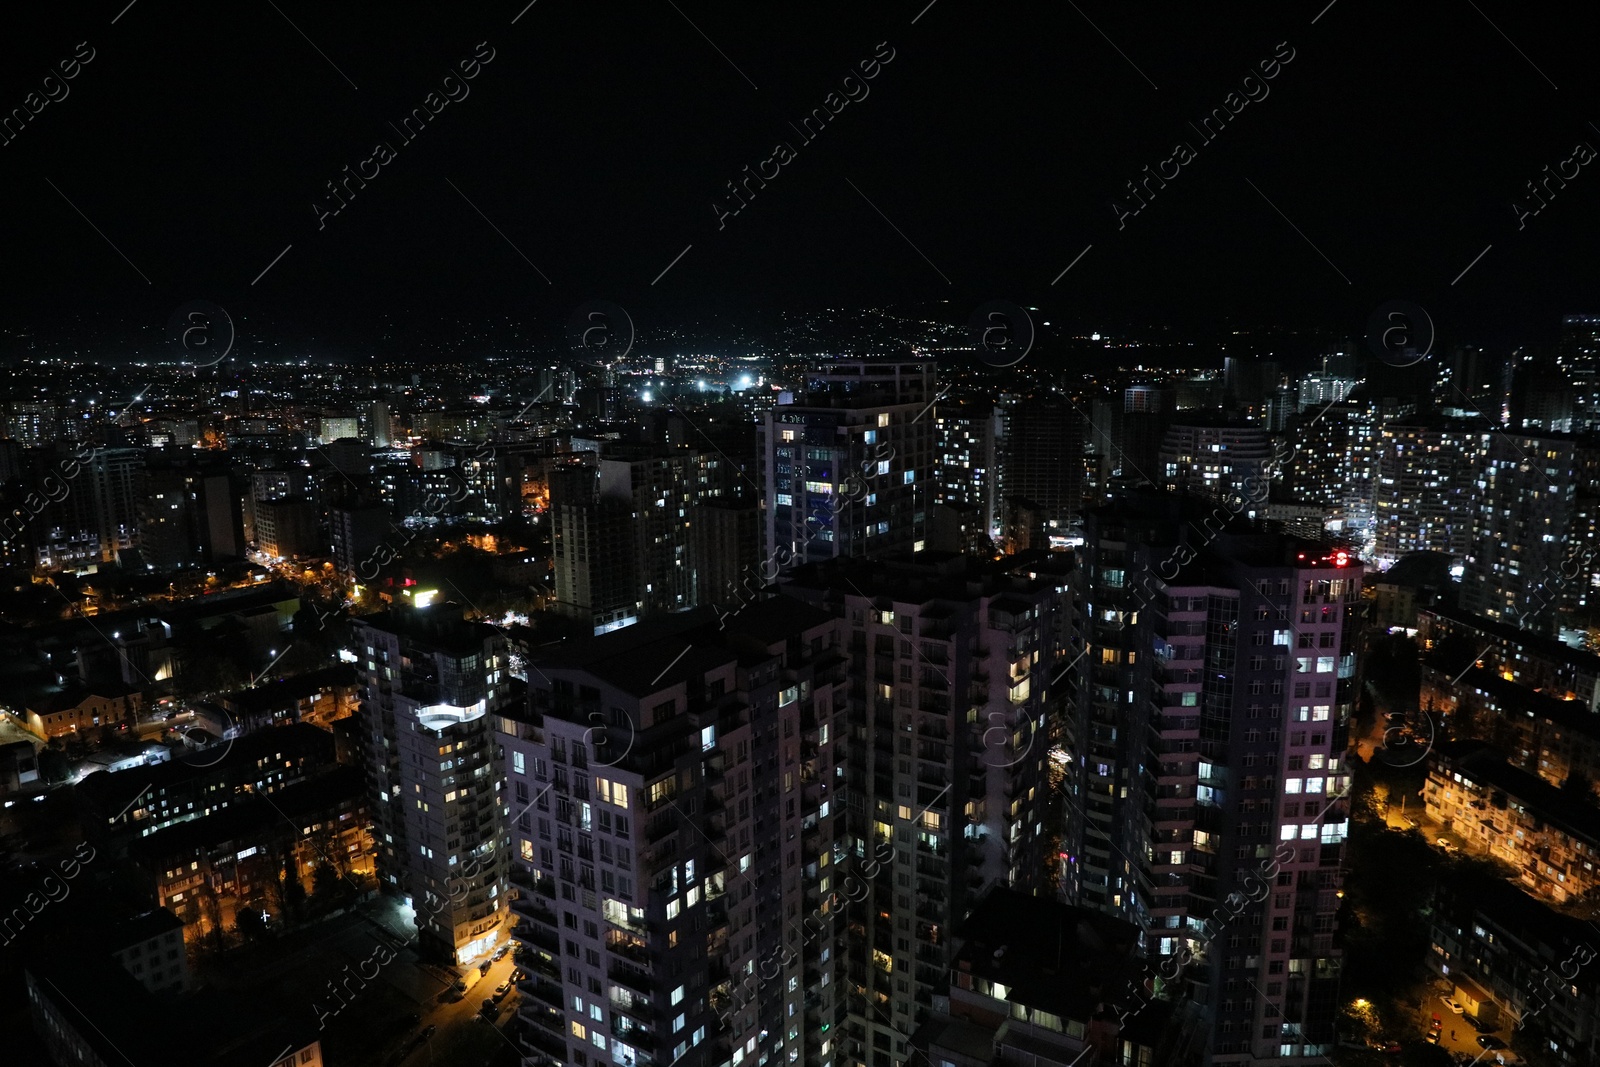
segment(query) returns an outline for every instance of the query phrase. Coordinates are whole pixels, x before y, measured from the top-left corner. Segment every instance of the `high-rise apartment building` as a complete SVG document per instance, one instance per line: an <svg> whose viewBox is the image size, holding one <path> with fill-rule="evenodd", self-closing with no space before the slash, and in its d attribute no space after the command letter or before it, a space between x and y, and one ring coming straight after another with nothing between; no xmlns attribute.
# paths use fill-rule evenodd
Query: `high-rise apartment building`
<svg viewBox="0 0 1600 1067"><path fill-rule="evenodd" d="M940 404L932 415L937 429L936 456L936 479L933 504L953 507L976 516L984 533L993 536L1000 524L998 483L999 469L995 430L996 414L992 405L965 402L954 404Z"/></svg>
<svg viewBox="0 0 1600 1067"><path fill-rule="evenodd" d="M1078 575L1079 628L1084 644L1078 667L1077 700L1064 719L1063 742L1068 758L1062 787L1070 810L1061 849L1067 856L1062 888L1068 901L1124 915L1137 871L1127 842L1138 839L1142 813L1129 807L1130 783L1138 768L1128 739L1144 712L1140 696L1148 689L1149 654L1139 625L1155 599L1149 584L1134 580L1171 557L1157 549L1158 560L1148 558L1144 546L1174 544L1183 511L1179 499L1165 492L1118 495L1111 503L1088 513Z"/></svg>
<svg viewBox="0 0 1600 1067"><path fill-rule="evenodd" d="M1557 348L1557 362L1573 389L1573 430L1580 433L1600 429L1600 316L1572 315L1564 317L1562 336Z"/></svg>
<svg viewBox="0 0 1600 1067"><path fill-rule="evenodd" d="M1409 552L1434 551L1464 557L1472 545L1473 524L1477 516L1477 468L1487 449L1488 430L1479 419L1477 425L1455 422L1406 420L1389 422L1380 430L1373 483L1375 560L1390 565Z"/></svg>
<svg viewBox="0 0 1600 1067"><path fill-rule="evenodd" d="M1273 455L1270 433L1262 426L1212 425L1190 422L1170 425L1161 447L1156 475L1167 488L1203 493L1218 499L1243 496L1249 498L1245 483L1264 474Z"/></svg>
<svg viewBox="0 0 1600 1067"><path fill-rule="evenodd" d="M762 414L763 487L766 510L765 552L769 557L780 550L797 562L918 550L922 547L935 472L935 364L931 361L837 360L808 373L805 390L781 395L779 404Z"/></svg>
<svg viewBox="0 0 1600 1067"><path fill-rule="evenodd" d="M842 1037L844 1062L879 1067L905 1062L905 1038L947 988L951 934L987 886L1008 885L1028 893L1043 890L1055 865L1055 833L1044 824L1051 711L1072 688L1063 668L1071 659L1071 574L1062 555L1036 551L995 561L933 553L903 561L836 560L799 569L781 590L843 619L848 637L852 707L847 751L850 850L876 859L872 897L848 907L850 983L857 990Z"/></svg>
<svg viewBox="0 0 1600 1067"><path fill-rule="evenodd" d="M1049 704L1070 624L1070 565L1060 557L1039 553L998 563L935 555L897 563L842 559L798 568L780 596L748 605L720 621L709 611L684 612L536 654L529 662L529 710L500 716L511 799L518 936L530 952L519 1037L530 1056L588 1065L802 1063L810 1067L883 1067L905 1061L907 1036L947 987L951 931L987 886L1043 887L1053 840L1043 818Z"/></svg>
<svg viewBox="0 0 1600 1067"><path fill-rule="evenodd" d="M842 1030L851 987L846 968L842 893L873 855L844 831L850 793L843 765L851 732L841 623L836 617L783 598L750 605L720 625L710 609L665 617L558 648L530 661L529 705L499 717L512 816L512 873L519 938L528 949L518 1039L535 1062L624 1067L785 1062L825 1067L846 1063Z"/></svg>
<svg viewBox="0 0 1600 1067"><path fill-rule="evenodd" d="M1339 963L1333 933L1347 816L1346 721L1352 709L1361 568L1347 551L1282 535L1212 531L1155 503L1129 500L1095 515L1083 574L1086 677L1076 727L1083 806L1068 805L1069 890L1075 902L1118 914L1144 929L1146 953L1157 966L1176 958L1199 1016L1208 1063L1294 1063L1318 1061L1333 1048ZM1252 877L1270 890L1262 894L1235 895Z"/></svg>
<svg viewBox="0 0 1600 1067"><path fill-rule="evenodd" d="M1508 407L1508 425L1515 430L1552 433L1568 433L1574 429L1575 408L1578 400L1573 384L1555 358L1543 355L1519 354L1515 361Z"/></svg>
<svg viewBox="0 0 1600 1067"><path fill-rule="evenodd" d="M597 633L637 622L640 608L636 592L632 501L600 496L599 487L600 471L594 462L578 458L552 467L549 476L550 504L557 610L590 624Z"/></svg>
<svg viewBox="0 0 1600 1067"><path fill-rule="evenodd" d="M1554 636L1562 608L1574 585L1562 571L1566 540L1576 515L1578 462L1574 438L1498 432L1487 435L1487 452L1481 467L1473 546L1463 585L1463 606L1477 614Z"/></svg>
<svg viewBox="0 0 1600 1067"><path fill-rule="evenodd" d="M1001 459L1004 502L1009 513L1019 504L1037 512L1046 528L1062 532L1081 518L1085 493L1086 465L1086 420L1077 406L1063 396L1038 396L1005 397L1001 406Z"/></svg>
<svg viewBox="0 0 1600 1067"><path fill-rule="evenodd" d="M703 506L744 502L735 485L736 474L718 452L619 450L610 458L600 458L595 465L570 465L553 469L550 477L558 600L570 613L591 622L598 633L650 615L686 610L700 605L702 595L717 595L700 579L703 572L717 583L755 555L755 542L739 543L739 522L721 530L732 538L695 535L695 520ZM729 556L714 562L699 558L698 551L725 551Z"/></svg>
<svg viewBox="0 0 1600 1067"><path fill-rule="evenodd" d="M398 602L391 611L352 620L353 649L363 681L361 716L380 886L405 896L414 912L419 951L426 959L458 965L469 963L494 950L508 911L506 807L503 779L495 760L497 716L521 700L521 688L513 681L503 635L491 626L464 621L452 604L421 608Z"/></svg>
<svg viewBox="0 0 1600 1067"><path fill-rule="evenodd" d="M136 546L144 496L144 475L145 459L143 450L132 448L106 448L96 450L87 462L81 475L90 491L103 561L118 560L120 553Z"/></svg>

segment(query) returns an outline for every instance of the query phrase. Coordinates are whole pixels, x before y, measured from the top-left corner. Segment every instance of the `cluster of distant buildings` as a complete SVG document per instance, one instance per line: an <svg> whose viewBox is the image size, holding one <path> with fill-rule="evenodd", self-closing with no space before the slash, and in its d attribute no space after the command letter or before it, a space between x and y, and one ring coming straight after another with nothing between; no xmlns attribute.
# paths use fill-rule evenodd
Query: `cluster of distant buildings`
<svg viewBox="0 0 1600 1067"><path fill-rule="evenodd" d="M419 586L351 622L342 666L228 688L195 706L204 748L159 762L114 761L75 784L89 841L132 874L143 900L196 931L227 925L237 909L332 858L411 904L423 959L466 968L515 940L523 973L512 1039L532 1067L759 1066L888 1067L920 1052L946 1066L1318 1062L1339 1042L1341 949L1336 935L1350 822L1350 728L1362 682L1358 653L1372 624L1418 633L1425 647L1424 704L1461 725L1428 755L1427 815L1525 873L1515 903L1442 897L1432 916L1433 963L1481 1018L1528 1011L1515 982L1572 948L1568 906L1594 889L1600 825L1571 783L1600 781L1600 658L1555 639L1590 606L1593 574L1554 580L1564 553L1597 537L1594 358L1582 321L1555 369L1519 358L1497 378L1477 352L1460 354L1448 397L1392 399L1370 393L1346 356L1291 384L1272 364L1231 360L1221 375L951 394L931 360L834 360L740 401L744 421L700 422L680 408L644 410L602 375L585 418L480 405L471 414L372 400L358 412L233 411L216 426L159 417L133 421L5 551L16 566L82 569L116 562L168 574L245 556L328 559L345 580L370 581L421 521L490 526L537 516L550 553L500 558L507 584L554 575L547 602L570 636L492 624ZM42 740L117 723L230 647L265 665L303 602L274 583L76 621L30 631L38 668L55 679L14 716ZM75 437L13 402L0 464L14 482ZM1545 1014L1554 1048L1579 1063L1600 1041L1595 987L1579 983ZM41 981L34 1020L62 1050L95 1043ZM1440 568L1371 565L1438 552ZM1557 397L1550 374L1584 389Z"/></svg>

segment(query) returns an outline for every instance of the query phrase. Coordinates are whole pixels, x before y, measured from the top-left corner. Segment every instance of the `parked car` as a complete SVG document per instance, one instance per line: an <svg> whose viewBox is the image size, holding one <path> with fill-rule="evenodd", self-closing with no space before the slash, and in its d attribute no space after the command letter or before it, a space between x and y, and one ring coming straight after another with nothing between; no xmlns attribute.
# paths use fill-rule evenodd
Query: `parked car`
<svg viewBox="0 0 1600 1067"><path fill-rule="evenodd" d="M1420 829L1420 821L1414 817L1406 816L1403 821L1413 830Z"/></svg>
<svg viewBox="0 0 1600 1067"><path fill-rule="evenodd" d="M487 975L488 972L491 966L491 962L488 960L484 960L479 966L480 975Z"/></svg>
<svg viewBox="0 0 1600 1067"><path fill-rule="evenodd" d="M485 998L481 1012L483 1016L492 1021L498 1017L500 1010L498 1006L493 999Z"/></svg>
<svg viewBox="0 0 1600 1067"><path fill-rule="evenodd" d="M1441 996L1440 1000L1454 1015L1464 1015L1465 1008L1449 996Z"/></svg>
<svg viewBox="0 0 1600 1067"><path fill-rule="evenodd" d="M1440 1041L1441 1035L1441 1031L1438 1029L1432 1029L1427 1036L1426 1041L1431 1044L1437 1045Z"/></svg>
<svg viewBox="0 0 1600 1067"><path fill-rule="evenodd" d="M1477 1041L1480 1047L1491 1051L1504 1049L1508 1047L1506 1042L1491 1034L1487 1034L1478 1036Z"/></svg>
<svg viewBox="0 0 1600 1067"><path fill-rule="evenodd" d="M516 968L513 973L512 978L512 982L521 982L527 979L527 972L520 968Z"/></svg>
<svg viewBox="0 0 1600 1067"><path fill-rule="evenodd" d="M1447 852L1454 852L1458 847L1446 838L1440 837L1436 842L1438 846Z"/></svg>
<svg viewBox="0 0 1600 1067"><path fill-rule="evenodd" d="M509 980L501 983L494 991L493 996L493 1002L498 1002L504 999L509 993L511 989L511 984Z"/></svg>
<svg viewBox="0 0 1600 1067"><path fill-rule="evenodd" d="M421 1040L425 1042L432 1038L437 1031L436 1025L430 1024L421 1032Z"/></svg>
<svg viewBox="0 0 1600 1067"><path fill-rule="evenodd" d="M500 946L494 953L492 957L493 962L497 962L505 957L511 950L511 944L509 943Z"/></svg>

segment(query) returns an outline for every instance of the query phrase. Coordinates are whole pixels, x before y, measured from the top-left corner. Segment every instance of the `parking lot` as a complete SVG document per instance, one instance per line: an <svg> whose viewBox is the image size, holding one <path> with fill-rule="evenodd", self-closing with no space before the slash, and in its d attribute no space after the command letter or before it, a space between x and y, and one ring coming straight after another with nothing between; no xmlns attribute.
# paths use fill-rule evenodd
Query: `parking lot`
<svg viewBox="0 0 1600 1067"><path fill-rule="evenodd" d="M1440 1023L1438 1046L1453 1055L1458 1063L1476 1061L1482 1064L1513 1064L1521 1061L1508 1049L1492 1050L1479 1045L1479 1037L1488 1037L1509 1046L1511 1035L1511 1026L1509 1022L1490 1030L1480 1030L1470 1015L1456 1014L1446 1001L1454 998L1446 991L1452 987L1441 980L1425 998L1419 1013L1421 1026L1426 1032L1435 1020Z"/></svg>

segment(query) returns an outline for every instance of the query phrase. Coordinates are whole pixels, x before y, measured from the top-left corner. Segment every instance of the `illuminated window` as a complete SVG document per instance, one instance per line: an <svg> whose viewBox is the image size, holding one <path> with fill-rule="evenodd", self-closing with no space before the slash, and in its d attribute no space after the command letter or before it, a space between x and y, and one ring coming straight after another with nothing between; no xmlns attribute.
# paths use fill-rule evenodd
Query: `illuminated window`
<svg viewBox="0 0 1600 1067"><path fill-rule="evenodd" d="M623 808L627 808L629 803L627 784L615 782L602 778L596 778L597 790L602 800Z"/></svg>
<svg viewBox="0 0 1600 1067"><path fill-rule="evenodd" d="M583 1024L573 1021L570 1025L572 1035L580 1040L587 1040L587 1029Z"/></svg>

